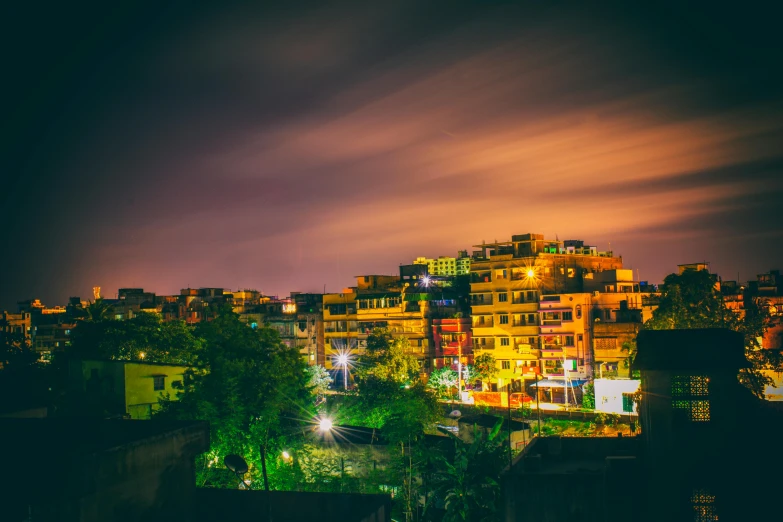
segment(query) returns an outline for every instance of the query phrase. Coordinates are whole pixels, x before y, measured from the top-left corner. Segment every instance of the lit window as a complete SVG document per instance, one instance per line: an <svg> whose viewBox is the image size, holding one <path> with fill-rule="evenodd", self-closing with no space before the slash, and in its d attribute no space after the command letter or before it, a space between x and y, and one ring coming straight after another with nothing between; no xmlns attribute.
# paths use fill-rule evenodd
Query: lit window
<svg viewBox="0 0 783 522"><path fill-rule="evenodd" d="M709 381L708 377L701 375L672 376L671 387L672 405L673 409L684 411L688 420L692 422L710 422Z"/></svg>
<svg viewBox="0 0 783 522"><path fill-rule="evenodd" d="M709 490L702 488L694 489L691 496L691 504L695 522L711 522L719 520L715 503L715 496Z"/></svg>
<svg viewBox="0 0 783 522"><path fill-rule="evenodd" d="M165 376L161 375L155 375L157 376L153 376L153 387L154 391L160 391L165 390Z"/></svg>

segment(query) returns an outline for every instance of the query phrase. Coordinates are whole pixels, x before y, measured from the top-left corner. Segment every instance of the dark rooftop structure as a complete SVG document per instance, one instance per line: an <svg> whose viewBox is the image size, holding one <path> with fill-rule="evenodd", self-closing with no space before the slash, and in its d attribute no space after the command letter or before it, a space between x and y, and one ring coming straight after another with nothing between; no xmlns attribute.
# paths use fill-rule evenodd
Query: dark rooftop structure
<svg viewBox="0 0 783 522"><path fill-rule="evenodd" d="M637 338L638 351L634 366L640 371L642 392L639 407L641 435L631 438L540 438L529 445L502 478L506 495L505 520L590 521L691 521L764 520L780 512L778 497L780 493L779 471L783 466L783 456L777 438L783 427L783 413L777 405L757 398L739 382L738 373L747 367L743 335L724 329L642 331ZM760 429L748 429L750 423Z"/></svg>
<svg viewBox="0 0 783 522"><path fill-rule="evenodd" d="M194 457L209 448L209 426L203 422L110 421L82 419L0 419L0 429L7 449L0 478L0 519L9 522L28 520L61 522L70 520L89 521L158 520L166 517L189 522L195 496Z"/></svg>
<svg viewBox="0 0 783 522"><path fill-rule="evenodd" d="M663 330L642 330L637 337L638 352L634 362L634 369L651 371L660 370L686 370L690 369L703 370L710 368L725 368L735 371L740 368L750 367L744 352L744 339L741 333L723 329Z"/></svg>

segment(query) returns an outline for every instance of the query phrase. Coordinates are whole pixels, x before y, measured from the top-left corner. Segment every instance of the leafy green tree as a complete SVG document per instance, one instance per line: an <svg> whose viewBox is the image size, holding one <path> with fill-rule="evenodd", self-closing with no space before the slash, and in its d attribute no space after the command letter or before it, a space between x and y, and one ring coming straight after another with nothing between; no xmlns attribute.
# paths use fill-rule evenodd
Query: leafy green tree
<svg viewBox="0 0 783 522"><path fill-rule="evenodd" d="M713 275L705 270L695 271L689 270L679 274L671 274L664 279L664 286L658 308L653 312L653 317L644 324L644 328L656 329L726 328L742 333L745 339L745 353L752 367L740 371L739 381L758 397L763 397L763 388L769 381L760 370L780 368L780 355L772 351L761 349L759 340L770 325L770 319L768 308L754 301L746 301L744 318L726 307Z"/></svg>
<svg viewBox="0 0 783 522"><path fill-rule="evenodd" d="M134 318L124 321L106 319L97 321L92 320L79 322L72 332L72 343L68 356L83 359L97 359L130 360L165 363L193 364L202 347L202 342L183 321L171 321L163 322L157 314L141 313Z"/></svg>
<svg viewBox="0 0 783 522"><path fill-rule="evenodd" d="M308 386L314 395L323 395L327 391L329 386L333 381L328 371L322 365L315 365L311 366L308 366L306 370L308 381Z"/></svg>
<svg viewBox="0 0 783 522"><path fill-rule="evenodd" d="M105 321L112 319L112 308L110 304L106 302L101 298L99 298L86 306L86 307L77 309L78 313L77 319L87 322L95 323Z"/></svg>
<svg viewBox="0 0 783 522"><path fill-rule="evenodd" d="M420 371L419 361L410 352L410 344L406 337L394 337L388 328L376 328L368 338L365 354L361 357L356 379L366 382L377 381L402 385L409 384L418 379Z"/></svg>
<svg viewBox="0 0 783 522"><path fill-rule="evenodd" d="M591 382L585 385L584 387L582 399L582 406L584 409L595 410L595 391L594 384Z"/></svg>
<svg viewBox="0 0 783 522"><path fill-rule="evenodd" d="M440 454L436 458L436 468L432 476L433 495L428 499L427 512L442 511L442 522L471 521L489 522L500 520L499 506L501 493L498 478L507 461L508 453L501 431L502 421L499 421L488 434L474 427L474 441L470 445L448 432L454 443L455 450L452 457Z"/></svg>
<svg viewBox="0 0 783 522"><path fill-rule="evenodd" d="M490 353L484 353L474 358L475 378L476 380L487 381L498 375L498 370L495 359Z"/></svg>
<svg viewBox="0 0 783 522"><path fill-rule="evenodd" d="M312 399L304 364L297 350L284 346L276 331L266 328L253 329L239 320L239 316L227 308L222 308L214 320L200 323L196 328L195 335L204 340L197 353L194 368L186 373L182 390L177 401L164 401L160 416L166 418L208 420L211 427L211 449L197 465L197 477L200 485L225 485L225 472L221 469L224 456L232 453L245 456L255 480L259 480L261 465L261 448L276 448L277 440L293 430L302 430L303 422L313 418Z"/></svg>
<svg viewBox="0 0 783 522"><path fill-rule="evenodd" d="M453 398L453 390L458 386L458 373L449 367L444 367L435 370L431 373L427 382L427 387L433 390L442 398Z"/></svg>

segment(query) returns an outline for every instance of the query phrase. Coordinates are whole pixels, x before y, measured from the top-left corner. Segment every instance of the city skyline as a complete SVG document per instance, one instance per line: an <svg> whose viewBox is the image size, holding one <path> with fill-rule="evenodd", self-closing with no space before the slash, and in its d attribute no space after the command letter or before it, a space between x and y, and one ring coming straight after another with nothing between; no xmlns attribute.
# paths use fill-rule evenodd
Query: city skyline
<svg viewBox="0 0 783 522"><path fill-rule="evenodd" d="M138 6L103 12L54 6L46 19L23 5L11 37L25 43L12 60L1 170L14 174L2 191L2 219L7 225L0 274L0 305L8 310L27 297L58 305L72 295L88 298L94 285L110 296L120 287L143 287L170 294L188 286L253 287L273 296L302 291L339 291L360 274L391 273L417 257L455 256L458 250L528 232L543 233L547 238L580 239L616 253L643 280L658 283L679 264L706 260L725 279L749 280L779 266L782 251L776 204L783 194L781 71L772 66L782 44L773 38L772 20L749 13L637 7L623 11L521 6L500 2L429 3L403 2L385 6L299 5L292 9L227 5L180 10Z"/></svg>

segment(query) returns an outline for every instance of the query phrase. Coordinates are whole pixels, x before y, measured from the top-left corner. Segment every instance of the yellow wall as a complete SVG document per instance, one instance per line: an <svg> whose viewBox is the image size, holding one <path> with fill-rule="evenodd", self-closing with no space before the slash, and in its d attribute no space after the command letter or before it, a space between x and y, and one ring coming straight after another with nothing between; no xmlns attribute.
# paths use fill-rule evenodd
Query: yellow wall
<svg viewBox="0 0 783 522"><path fill-rule="evenodd" d="M134 418L149 418L151 411L158 409L161 394L168 393L171 399L177 399L177 391L172 384L177 381L183 382L184 374L188 367L186 366L127 362L124 367L125 379L125 395L126 411ZM165 389L160 391L154 390L154 375L164 375Z"/></svg>

